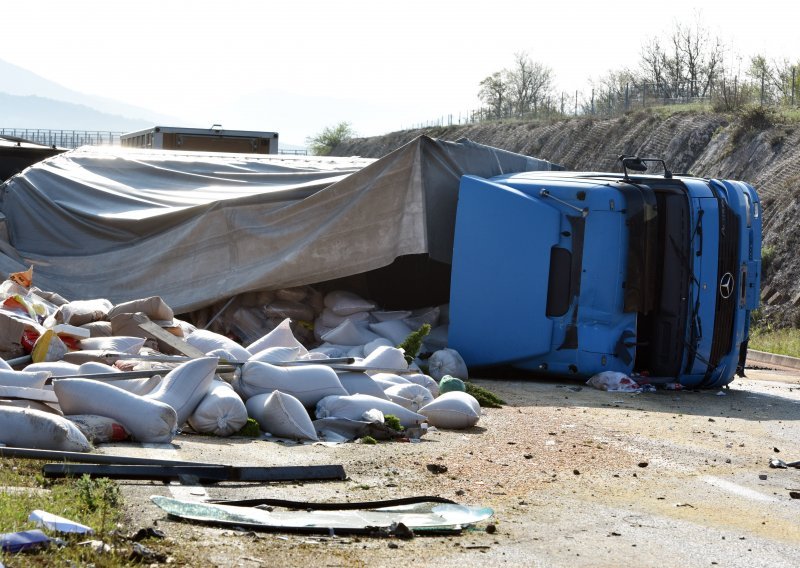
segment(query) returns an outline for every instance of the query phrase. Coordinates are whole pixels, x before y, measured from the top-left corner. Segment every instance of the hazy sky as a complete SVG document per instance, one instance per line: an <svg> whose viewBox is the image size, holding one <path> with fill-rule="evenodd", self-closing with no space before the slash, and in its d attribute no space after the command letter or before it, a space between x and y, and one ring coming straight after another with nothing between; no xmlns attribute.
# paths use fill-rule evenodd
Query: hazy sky
<svg viewBox="0 0 800 568"><path fill-rule="evenodd" d="M217 122L228 129L277 130L285 144L303 144L306 137L340 121L349 121L360 136L376 135L453 115L453 120L478 107L478 83L490 73L512 65L514 53L523 52L554 69L558 88L568 92L590 89L589 80L610 70L637 64L642 44L652 36L666 37L677 22L692 23L700 6L700 20L729 47L746 57L761 52L773 57L800 61L800 9L792 2L709 0L702 3L676 0L660 3L621 1L471 1L403 0L399 2L311 0L258 1L152 0L5 0L1 7L0 58L75 90L116 99L180 118L185 126L208 127Z"/></svg>

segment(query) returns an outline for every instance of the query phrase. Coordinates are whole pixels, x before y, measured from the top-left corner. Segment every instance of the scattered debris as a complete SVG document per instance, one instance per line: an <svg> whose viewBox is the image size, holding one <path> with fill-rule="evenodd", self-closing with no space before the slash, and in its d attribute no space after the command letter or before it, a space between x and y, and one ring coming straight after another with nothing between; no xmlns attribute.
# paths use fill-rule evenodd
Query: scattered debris
<svg viewBox="0 0 800 568"><path fill-rule="evenodd" d="M332 528L336 533L374 534L378 531L390 531L401 523L418 535L425 533L445 533L458 534L465 528L487 519L493 515L492 509L468 507L456 504L431 502L412 506L384 507L377 509L350 509L330 511L320 510L310 510L266 511L259 508L183 501L155 495L151 500L170 515L186 520L241 527L257 530L269 530L313 532L328 534Z"/></svg>
<svg viewBox="0 0 800 568"><path fill-rule="evenodd" d="M447 472L448 470L447 466L442 464L431 463L426 465L427 470L434 474L442 474Z"/></svg>
<svg viewBox="0 0 800 568"><path fill-rule="evenodd" d="M38 526L43 527L56 532L66 533L87 534L91 534L95 531L89 527L71 520L47 512L42 510L33 510L29 516L28 520L35 523Z"/></svg>

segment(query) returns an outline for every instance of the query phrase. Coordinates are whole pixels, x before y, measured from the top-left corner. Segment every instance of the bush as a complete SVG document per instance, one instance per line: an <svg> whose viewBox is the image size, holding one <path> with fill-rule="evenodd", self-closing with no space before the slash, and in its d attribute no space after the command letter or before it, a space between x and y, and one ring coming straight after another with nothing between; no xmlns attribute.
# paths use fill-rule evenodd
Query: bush
<svg viewBox="0 0 800 568"><path fill-rule="evenodd" d="M312 137L308 137L306 141L313 155L329 155L336 146L356 136L349 122L339 122L336 126L330 127L325 127L322 132Z"/></svg>

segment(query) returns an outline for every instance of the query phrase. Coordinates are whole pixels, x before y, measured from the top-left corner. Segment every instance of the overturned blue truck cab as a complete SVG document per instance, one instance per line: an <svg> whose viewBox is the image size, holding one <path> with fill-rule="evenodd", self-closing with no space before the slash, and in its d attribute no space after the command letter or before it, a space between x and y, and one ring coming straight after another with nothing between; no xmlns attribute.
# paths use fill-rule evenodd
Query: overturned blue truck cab
<svg viewBox="0 0 800 568"><path fill-rule="evenodd" d="M449 345L458 350L471 367L506 365L544 375L589 377L604 370L649 376L652 382L679 382L686 387L721 387L744 371L751 313L758 305L760 284L761 226L760 204L755 190L748 183L671 174L662 160L621 156L623 173L530 172L487 178L463 176L459 190L451 280ZM647 174L648 165L660 173Z"/></svg>

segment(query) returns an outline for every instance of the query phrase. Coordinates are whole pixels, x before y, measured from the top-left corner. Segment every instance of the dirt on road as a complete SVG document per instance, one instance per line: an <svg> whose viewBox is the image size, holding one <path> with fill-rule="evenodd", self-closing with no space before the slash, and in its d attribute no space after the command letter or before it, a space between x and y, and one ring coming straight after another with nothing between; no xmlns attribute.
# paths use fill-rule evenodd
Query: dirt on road
<svg viewBox="0 0 800 568"><path fill-rule="evenodd" d="M502 409L485 409L478 426L467 431L430 431L420 443L398 443L289 446L265 440L225 439L180 435L171 446L105 445L100 452L243 465L343 464L348 475L347 481L280 484L223 483L204 487L141 481L122 482L126 503L126 531L154 526L166 533L166 539L152 544L179 566L466 566L475 564L518 566L770 566L800 566L800 501L789 494L800 491L800 469L770 469L770 459L800 460L800 374L787 371L748 370L748 376L719 391L662 391L638 394L608 393L574 382L476 380L508 401ZM420 536L410 539L264 533L200 525L171 519L148 500L154 494L190 499L235 499L267 497L311 501L361 501L435 494L464 504L494 508L494 517L457 536ZM447 467L444 473L431 473L429 463Z"/></svg>

